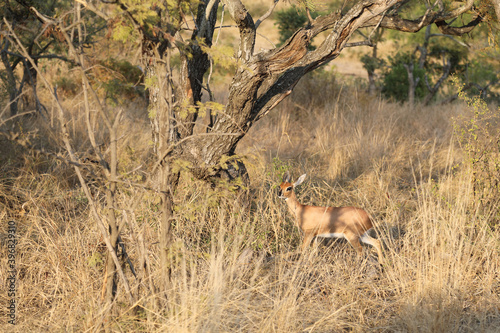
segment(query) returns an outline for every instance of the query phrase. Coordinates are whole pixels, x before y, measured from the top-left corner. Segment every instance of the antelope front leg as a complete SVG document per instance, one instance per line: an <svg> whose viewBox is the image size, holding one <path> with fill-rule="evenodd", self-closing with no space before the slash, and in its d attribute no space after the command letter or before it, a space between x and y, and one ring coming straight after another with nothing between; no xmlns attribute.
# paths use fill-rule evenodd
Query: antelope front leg
<svg viewBox="0 0 500 333"><path fill-rule="evenodd" d="M312 233L305 233L303 243L301 247L302 252L309 246L314 237L314 234Z"/></svg>

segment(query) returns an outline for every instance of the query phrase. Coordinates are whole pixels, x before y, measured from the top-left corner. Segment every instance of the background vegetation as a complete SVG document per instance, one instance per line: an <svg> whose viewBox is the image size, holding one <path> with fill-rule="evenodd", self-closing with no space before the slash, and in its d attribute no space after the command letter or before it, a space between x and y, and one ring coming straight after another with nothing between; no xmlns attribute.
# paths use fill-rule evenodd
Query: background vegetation
<svg viewBox="0 0 500 333"><path fill-rule="evenodd" d="M469 89L458 73L441 99L457 94L455 103L407 104L405 98L386 99L381 93L374 96L366 92L366 82L336 75L334 70L326 69L302 78L292 94L253 127L239 144L237 154L243 156L250 176L247 199L229 183L214 187L183 173L175 194L170 286L165 293L155 292L155 285L162 283L158 239L162 202L157 190L147 187L145 180L154 177L150 122L138 68L131 65L134 54L119 43L102 36L94 41L105 46L96 54L90 71L91 82L107 108L122 110L116 128L119 178L115 210L120 226L121 243L126 247L127 256L120 250L120 264L131 285L135 302L131 307L126 289L120 283L112 309L103 300L106 250L92 206L66 157L61 153L62 137L50 124L57 123L57 108L47 89L38 92L46 108L44 116L22 116L17 123L8 120L9 106L7 96L2 105L0 148L0 225L0 281L6 280L6 222L13 219L17 224L17 281L18 307L16 327L7 323L5 306L0 307L1 331L142 331L197 332L201 331L292 332L382 331L425 332L495 332L500 326L500 225L499 221L500 111L493 86L486 102L484 96ZM364 207L375 219L378 237L384 244L386 265L380 269L370 247L365 247L365 258L356 258L354 250L343 240L323 244L300 256L291 255L300 243L301 236L283 202L276 196L276 187L286 169L296 177L305 172L309 176L297 195L305 204ZM57 83L59 99L66 113L66 125L73 147L83 162L83 175L96 203L105 203L107 183L95 173L94 163L85 159L92 147L85 122L85 98L80 75L70 64L45 61L43 77ZM223 98L226 72L215 72L213 93ZM111 154L104 127L94 138L103 154ZM493 78L495 63L471 59ZM4 282L0 286L0 304L8 303ZM97 205L98 215L107 215L105 205ZM161 301L169 305L159 310L156 304ZM138 274L134 277L130 262Z"/></svg>

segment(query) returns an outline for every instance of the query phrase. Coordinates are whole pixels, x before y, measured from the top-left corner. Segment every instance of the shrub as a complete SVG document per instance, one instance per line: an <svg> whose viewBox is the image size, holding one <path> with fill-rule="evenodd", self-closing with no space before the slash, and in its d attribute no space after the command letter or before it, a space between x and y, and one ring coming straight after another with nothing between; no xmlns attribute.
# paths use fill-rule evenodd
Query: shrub
<svg viewBox="0 0 500 333"><path fill-rule="evenodd" d="M405 67L405 65L413 64L414 69L413 70L414 80L419 80L416 86L415 95L415 100L420 100L426 95L427 91L425 85L425 69L419 68L414 55L408 52L404 53L398 53L393 57L388 57L389 67L382 73L383 81L382 92L385 97L391 99L401 102L407 101L408 99L409 86L408 73Z"/></svg>
<svg viewBox="0 0 500 333"><path fill-rule="evenodd" d="M493 207L498 213L497 203L500 198L500 131L498 130L500 122L500 107L494 110L489 107L484 100L477 96L471 97L467 96L463 90L463 85L459 84L457 78L454 78L454 82L458 87L459 93L459 97L465 101L468 105L468 112L454 120L454 129L460 145L466 154L466 158L465 163L469 165L472 173L472 177L474 196L475 201L479 204L482 209L488 209Z"/></svg>
<svg viewBox="0 0 500 333"><path fill-rule="evenodd" d="M109 100L114 101L124 98L133 99L144 94L144 90L141 84L142 82L142 71L136 66L125 60L118 60L110 58L100 62L105 69L99 73L99 81L101 81L106 96Z"/></svg>
<svg viewBox="0 0 500 333"><path fill-rule="evenodd" d="M59 95L68 96L73 96L77 94L80 90L81 89L81 85L76 81L74 77L70 77L62 76L56 79L55 83Z"/></svg>

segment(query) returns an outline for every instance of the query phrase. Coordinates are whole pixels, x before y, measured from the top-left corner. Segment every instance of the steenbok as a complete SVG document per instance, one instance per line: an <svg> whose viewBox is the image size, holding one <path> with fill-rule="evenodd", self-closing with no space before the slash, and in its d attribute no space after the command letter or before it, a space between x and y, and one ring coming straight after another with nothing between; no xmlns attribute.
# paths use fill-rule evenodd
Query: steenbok
<svg viewBox="0 0 500 333"><path fill-rule="evenodd" d="M362 253L362 248L360 241L375 247L378 253L379 262L382 263L382 254L380 241L369 236L368 232L373 226L372 222L367 212L363 209L352 207L321 207L305 205L299 203L294 192L294 187L298 186L304 181L306 174L299 177L295 183L291 183L291 178L289 172L286 172L283 177L283 181L280 185L278 196L285 200L291 213L296 217L296 224L304 234L304 240L302 246L302 251L310 244L314 237L334 238L346 238L360 256Z"/></svg>

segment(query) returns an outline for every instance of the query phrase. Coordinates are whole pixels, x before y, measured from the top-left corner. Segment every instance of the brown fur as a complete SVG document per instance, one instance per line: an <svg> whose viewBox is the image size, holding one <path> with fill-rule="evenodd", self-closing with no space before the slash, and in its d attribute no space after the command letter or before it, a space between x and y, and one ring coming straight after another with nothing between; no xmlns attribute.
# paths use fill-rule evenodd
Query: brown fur
<svg viewBox="0 0 500 333"><path fill-rule="evenodd" d="M296 224L302 231L304 235L304 240L302 246L302 251L306 248L316 236L327 237L345 237L358 253L360 256L362 253L362 248L360 240L375 247L379 257L379 263L382 259L382 254L380 241L369 236L366 232L374 227L370 217L367 212L360 208L352 207L322 207L306 205L299 203L294 192L294 187L301 184L306 175L304 175L299 178L296 183L290 183L290 175L285 173L283 181L280 185L279 196L285 199L290 211L296 218Z"/></svg>

